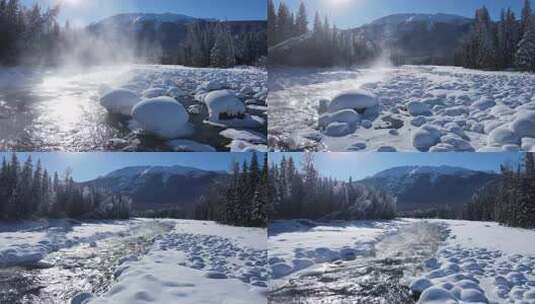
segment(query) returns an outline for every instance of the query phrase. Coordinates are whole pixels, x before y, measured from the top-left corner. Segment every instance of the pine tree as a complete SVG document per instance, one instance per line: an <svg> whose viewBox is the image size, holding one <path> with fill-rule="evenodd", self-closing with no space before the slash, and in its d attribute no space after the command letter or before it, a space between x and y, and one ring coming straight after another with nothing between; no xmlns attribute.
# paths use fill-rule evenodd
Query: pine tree
<svg viewBox="0 0 535 304"><path fill-rule="evenodd" d="M521 41L518 45L518 50L516 53L515 60L516 66L522 70L526 71L535 72L535 17L531 17L525 26L524 34Z"/></svg>
<svg viewBox="0 0 535 304"><path fill-rule="evenodd" d="M221 67L226 68L234 66L236 63L236 53L232 36L229 29L227 27L220 24L217 31L216 41L211 51L210 60L212 66L217 67Z"/></svg>
<svg viewBox="0 0 535 304"><path fill-rule="evenodd" d="M296 34L299 35L305 34L308 30L308 24L307 13L305 5L303 1L301 1L299 7L299 8L296 19Z"/></svg>
<svg viewBox="0 0 535 304"><path fill-rule="evenodd" d="M524 0L524 5L521 14L521 21L520 36L523 37L529 26L530 20L533 16L533 12L531 6L531 1L529 0Z"/></svg>
<svg viewBox="0 0 535 304"><path fill-rule="evenodd" d="M270 46L274 46L278 41L279 43L277 24L278 26L278 18L273 0L268 0L268 45Z"/></svg>

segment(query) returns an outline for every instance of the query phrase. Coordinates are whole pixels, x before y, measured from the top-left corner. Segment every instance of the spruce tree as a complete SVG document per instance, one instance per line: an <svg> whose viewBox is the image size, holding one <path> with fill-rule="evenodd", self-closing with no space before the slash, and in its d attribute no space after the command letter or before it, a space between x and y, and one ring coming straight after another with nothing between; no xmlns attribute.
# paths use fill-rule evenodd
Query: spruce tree
<svg viewBox="0 0 535 304"><path fill-rule="evenodd" d="M518 45L518 49L516 53L515 60L516 66L520 69L526 71L535 72L535 17L531 17L526 24L523 37L522 38Z"/></svg>
<svg viewBox="0 0 535 304"><path fill-rule="evenodd" d="M308 30L308 24L307 13L305 5L303 1L301 1L299 7L299 8L296 19L296 29L297 35L301 35L305 34Z"/></svg>

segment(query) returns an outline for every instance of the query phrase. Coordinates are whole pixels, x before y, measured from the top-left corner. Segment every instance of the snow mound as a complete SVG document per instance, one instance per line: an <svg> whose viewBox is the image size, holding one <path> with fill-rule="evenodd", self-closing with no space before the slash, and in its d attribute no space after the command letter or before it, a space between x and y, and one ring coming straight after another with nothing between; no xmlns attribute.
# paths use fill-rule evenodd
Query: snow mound
<svg viewBox="0 0 535 304"><path fill-rule="evenodd" d="M488 141L489 146L496 146L500 147L508 144L512 144L519 145L521 140L508 126L502 126L495 129L489 134Z"/></svg>
<svg viewBox="0 0 535 304"><path fill-rule="evenodd" d="M511 126L512 131L519 137L528 137L535 138L535 114L534 110L529 112L519 113L516 117Z"/></svg>
<svg viewBox="0 0 535 304"><path fill-rule="evenodd" d="M162 88L149 88L143 92L143 97L148 99L163 96L165 96L167 92L168 91Z"/></svg>
<svg viewBox="0 0 535 304"><path fill-rule="evenodd" d="M226 138L236 140L240 140L248 142L255 144L266 144L267 141L265 135L258 132L253 131L249 130L241 130L230 128L220 132L220 135Z"/></svg>
<svg viewBox="0 0 535 304"><path fill-rule="evenodd" d="M407 108L408 112L413 116L428 116L432 115L432 113L427 104L417 101L412 101L408 103Z"/></svg>
<svg viewBox="0 0 535 304"><path fill-rule="evenodd" d="M415 148L423 152L427 151L433 146L439 143L441 134L440 130L436 127L432 125L424 125L415 131L412 135L412 143Z"/></svg>
<svg viewBox="0 0 535 304"><path fill-rule="evenodd" d="M352 109L361 114L363 114L370 109L378 108L378 101L376 95L364 90L355 90L339 94L333 98L328 107L328 112L336 112L345 109Z"/></svg>
<svg viewBox="0 0 535 304"><path fill-rule="evenodd" d="M351 109L344 109L335 112L322 114L319 119L319 126L322 128L326 128L330 124L334 122L341 123L346 123L353 126L360 122L360 116L355 110Z"/></svg>
<svg viewBox="0 0 535 304"><path fill-rule="evenodd" d="M168 145L176 152L216 152L215 148L209 145L200 143L192 140L182 139L176 139L174 140L168 141L167 144Z"/></svg>
<svg viewBox="0 0 535 304"><path fill-rule="evenodd" d="M325 132L326 135L334 137L340 137L348 135L354 132L354 129L350 124L342 122L332 122L326 127Z"/></svg>
<svg viewBox="0 0 535 304"><path fill-rule="evenodd" d="M204 99L206 106L207 104L209 115L209 120L215 122L227 120L231 120L237 118L242 118L245 116L246 108L244 104L233 91L227 90L217 90L209 93Z"/></svg>
<svg viewBox="0 0 535 304"><path fill-rule="evenodd" d="M109 112L114 114L118 114L126 116L131 116L132 108L142 100L132 91L125 89L115 89L117 90L112 90L107 93L100 98L100 104Z"/></svg>
<svg viewBox="0 0 535 304"><path fill-rule="evenodd" d="M192 129L188 122L189 116L183 105L176 101L170 97L158 97L156 98L148 99L141 102L134 107L132 111L132 115L135 120L141 127L145 131L163 138L167 138L172 139L187 136L192 134Z"/></svg>

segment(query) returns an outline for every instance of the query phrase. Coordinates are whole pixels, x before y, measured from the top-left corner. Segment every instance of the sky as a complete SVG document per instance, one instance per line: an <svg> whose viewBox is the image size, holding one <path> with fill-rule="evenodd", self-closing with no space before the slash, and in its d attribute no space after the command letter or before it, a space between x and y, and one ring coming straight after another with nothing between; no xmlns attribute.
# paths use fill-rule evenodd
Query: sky
<svg viewBox="0 0 535 304"><path fill-rule="evenodd" d="M521 153L409 153L335 153L332 152L328 153L314 153L317 168L321 175L327 177L332 177L339 180L348 180L350 176L354 180L359 180L373 175L387 169L400 166L410 166L414 165L425 166L439 166L444 165L464 168L482 171L498 171L501 164L505 163L512 164L517 164L522 155ZM300 168L303 153L270 153L269 157L270 163L274 162L278 164L284 155L287 157L292 156Z"/></svg>
<svg viewBox="0 0 535 304"><path fill-rule="evenodd" d="M113 153L97 152L85 153L54 152L16 153L21 163L31 154L34 165L39 158L44 166L49 172L57 172L61 174L68 168L72 168L74 180L79 182L91 180L104 175L118 169L131 166L169 166L178 165L214 171L229 171L233 161L241 161L247 160L251 157L252 153L154 153ZM11 158L11 153L0 153L0 159L5 156L7 158Z"/></svg>
<svg viewBox="0 0 535 304"><path fill-rule="evenodd" d="M83 26L110 16L122 13L164 13L168 12L188 15L193 17L204 18L211 18L225 20L265 20L267 13L267 4L266 0L22 0L22 3L28 6L38 3L43 7L49 7L60 2L63 2L59 18L60 23L70 20L72 25Z"/></svg>
<svg viewBox="0 0 535 304"><path fill-rule="evenodd" d="M309 26L312 22L315 11L319 11L322 16L326 15L340 28L344 29L356 27L370 22L384 16L399 13L441 13L454 14L473 18L476 10L484 5L488 8L492 18L498 20L501 8L506 8L510 6L518 17L524 0L306 0L305 3L308 9L309 21ZM283 1L294 11L296 11L301 0L273 0L276 5Z"/></svg>

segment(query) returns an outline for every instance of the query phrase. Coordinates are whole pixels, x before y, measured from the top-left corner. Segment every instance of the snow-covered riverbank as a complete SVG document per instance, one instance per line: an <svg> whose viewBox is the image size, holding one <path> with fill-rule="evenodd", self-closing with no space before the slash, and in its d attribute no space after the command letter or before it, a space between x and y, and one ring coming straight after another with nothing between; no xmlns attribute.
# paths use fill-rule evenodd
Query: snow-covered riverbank
<svg viewBox="0 0 535 304"><path fill-rule="evenodd" d="M277 149L290 150L355 151L498 151L531 150L534 141L533 135L525 132L534 120L524 114L535 110L535 75L522 73L477 71L453 67L423 66L404 66L393 68L381 68L354 70L270 69L269 123L270 145ZM364 89L376 95L379 103L379 114L372 117L361 117L358 127L354 131L342 136L330 136L318 128L320 99L331 99L343 92L355 89Z"/></svg>
<svg viewBox="0 0 535 304"><path fill-rule="evenodd" d="M388 297L388 292L383 295L366 293L363 287L371 281L374 285L387 284L382 277L378 282L372 281L383 272L387 280L393 279L392 273L402 272L402 276L392 288L400 288L398 294L403 294L405 289L422 304L434 303L533 303L535 290L535 231L501 226L495 223L446 220L399 219L394 221L367 221L323 223L299 220L274 222L269 229L269 261L274 277L271 286L276 298L283 301L288 299L288 294L311 295L306 303L316 303L313 290L305 286L313 286L321 291L321 286L329 285L325 295L333 297L332 291L340 289L347 296L362 300L367 296L370 301ZM377 269L370 274L369 268ZM350 291L343 286L352 286ZM352 276L357 276L363 276L358 280ZM390 262L385 267L385 259Z"/></svg>
<svg viewBox="0 0 535 304"><path fill-rule="evenodd" d="M0 274L3 277L37 283L33 289L30 303L40 303L44 300L62 304L65 300L76 299L74 303L136 303L146 301L158 303L172 303L176 301L183 303L266 303L268 273L267 264L267 242L265 229L233 227L202 221L133 219L128 221L82 223L74 221L56 221L37 223L11 224L2 223L0 233L0 260L3 268L15 273ZM0 298L5 294L11 301L19 291L22 298L26 288L11 294L6 290L0 290ZM6 282L8 287L18 286L18 282ZM92 286L90 282L98 282L99 286ZM105 279L111 270L112 278ZM100 265L86 265L86 263L100 263ZM24 267L17 270L16 265Z"/></svg>
<svg viewBox="0 0 535 304"><path fill-rule="evenodd" d="M221 151L266 150L267 100L267 73L264 69L252 67L240 67L229 69L203 68L192 68L180 66L150 65L124 65L119 67L107 66L84 69L67 69L55 70L20 68L0 68L0 148L5 150L118 151ZM212 103L205 98L209 92L224 90L226 95ZM215 110L219 111L216 119L209 118ZM139 106L134 114L133 107L142 102L144 106Z"/></svg>

